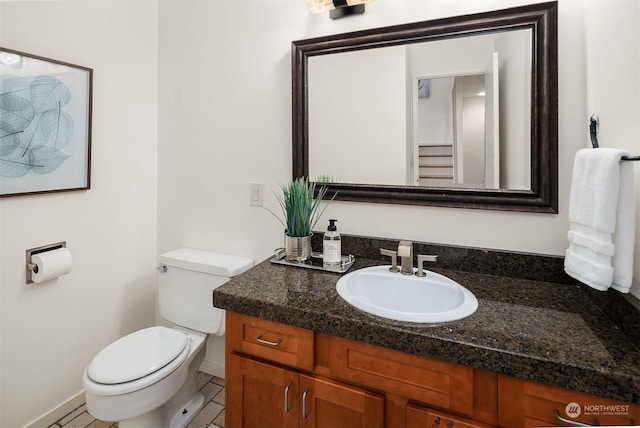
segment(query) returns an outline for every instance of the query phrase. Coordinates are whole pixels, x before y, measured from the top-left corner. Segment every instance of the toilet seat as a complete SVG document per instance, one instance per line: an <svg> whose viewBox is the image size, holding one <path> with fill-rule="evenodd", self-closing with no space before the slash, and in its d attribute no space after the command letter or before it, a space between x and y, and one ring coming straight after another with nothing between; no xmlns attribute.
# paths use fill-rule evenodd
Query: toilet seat
<svg viewBox="0 0 640 428"><path fill-rule="evenodd" d="M90 389L95 393L101 395L113 395L126 393L144 388L167 376L184 362L189 354L190 348L190 341L187 334L179 330L159 326L155 326L132 333L114 342L98 354L91 362L86 370L86 377L90 382Z"/></svg>

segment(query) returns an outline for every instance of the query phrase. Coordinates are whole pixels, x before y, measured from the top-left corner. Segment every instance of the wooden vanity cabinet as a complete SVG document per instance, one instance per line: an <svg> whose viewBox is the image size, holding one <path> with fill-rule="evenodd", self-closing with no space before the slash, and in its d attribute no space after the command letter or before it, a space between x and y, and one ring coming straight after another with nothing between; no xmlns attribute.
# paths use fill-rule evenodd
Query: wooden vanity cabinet
<svg viewBox="0 0 640 428"><path fill-rule="evenodd" d="M482 423L472 424L474 416L483 416L482 409L495 421L498 405L486 399L475 402L473 395L475 385L484 390L474 377L474 370L358 342L343 339L227 311L226 356L226 427L384 427L432 426L455 427L488 427ZM497 386L497 377L489 376L487 384ZM457 416L443 411L453 411Z"/></svg>
<svg viewBox="0 0 640 428"><path fill-rule="evenodd" d="M511 428L543 426L565 426L555 417L554 408L564 414L565 405L572 402L597 405L626 404L461 366L260 319L227 312L226 357L226 395L225 424L226 428L281 427L402 427L485 428L496 426ZM582 423L608 425L632 425L640 423L640 405L629 405L629 417L575 418Z"/></svg>

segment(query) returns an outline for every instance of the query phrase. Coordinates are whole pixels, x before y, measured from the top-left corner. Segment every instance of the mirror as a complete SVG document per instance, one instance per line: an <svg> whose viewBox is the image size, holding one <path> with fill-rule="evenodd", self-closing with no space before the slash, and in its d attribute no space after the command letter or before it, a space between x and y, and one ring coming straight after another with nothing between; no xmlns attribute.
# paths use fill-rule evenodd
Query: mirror
<svg viewBox="0 0 640 428"><path fill-rule="evenodd" d="M354 201L557 213L557 4L553 2L496 11L297 41L292 43L293 101L293 176L328 182L331 191L338 191L337 199Z"/></svg>

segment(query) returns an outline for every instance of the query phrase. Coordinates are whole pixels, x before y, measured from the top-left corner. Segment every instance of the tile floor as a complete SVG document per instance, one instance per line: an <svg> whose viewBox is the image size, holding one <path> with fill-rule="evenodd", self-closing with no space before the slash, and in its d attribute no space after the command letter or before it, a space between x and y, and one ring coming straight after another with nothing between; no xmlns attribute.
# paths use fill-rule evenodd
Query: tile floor
<svg viewBox="0 0 640 428"><path fill-rule="evenodd" d="M202 409L186 428L202 428L206 427L215 428L224 428L224 408L225 396L224 379L219 378L199 371L198 378L198 386L205 398L205 403ZM97 420L86 411L86 406L82 405L55 423L49 426L49 428L115 428L119 425L117 423L105 422Z"/></svg>

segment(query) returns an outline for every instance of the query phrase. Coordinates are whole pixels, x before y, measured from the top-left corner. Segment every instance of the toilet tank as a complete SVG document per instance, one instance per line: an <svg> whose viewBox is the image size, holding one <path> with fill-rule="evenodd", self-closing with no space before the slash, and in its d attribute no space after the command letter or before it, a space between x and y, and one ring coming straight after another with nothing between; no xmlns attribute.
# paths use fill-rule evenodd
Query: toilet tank
<svg viewBox="0 0 640 428"><path fill-rule="evenodd" d="M159 274L158 304L160 313L163 318L177 325L205 333L217 335L224 335L225 327L224 310L213 307L213 290L253 266L253 259L187 248L183 248L159 255L158 261L161 266L166 266L166 271Z"/></svg>

